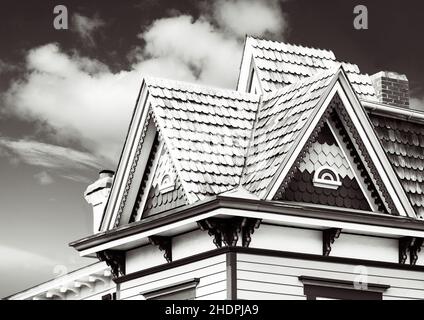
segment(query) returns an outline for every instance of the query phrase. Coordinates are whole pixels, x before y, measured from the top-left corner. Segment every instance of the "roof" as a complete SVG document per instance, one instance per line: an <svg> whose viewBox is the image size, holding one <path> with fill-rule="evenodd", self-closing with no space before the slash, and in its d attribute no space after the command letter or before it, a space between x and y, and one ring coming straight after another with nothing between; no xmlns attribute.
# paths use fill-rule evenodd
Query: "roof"
<svg viewBox="0 0 424 320"><path fill-rule="evenodd" d="M407 195L418 216L424 217L424 126L404 120L389 118L379 115L370 115L370 119L374 125L377 134L384 148L395 171L396 172Z"/></svg>
<svg viewBox="0 0 424 320"><path fill-rule="evenodd" d="M277 90L283 86L295 83L303 79L319 72L333 68L340 64L332 51L305 47L272 41L247 37L246 42L246 46L251 46L255 65L258 70L258 74L261 81L262 89L266 92ZM367 75L361 74L357 65L348 63L342 63L343 67L352 86L359 98L366 100L376 100L375 95L375 91L372 85L371 78Z"/></svg>
<svg viewBox="0 0 424 320"><path fill-rule="evenodd" d="M323 94L328 87L337 70L336 68L331 70L324 70L313 76L301 80L294 84L286 86L275 93L266 94L258 115L258 119L251 147L248 154L246 164L246 173L242 183L252 192L260 194L268 187L271 180L275 175L277 171L288 155L297 138L305 127L307 122L311 120L314 112Z"/></svg>
<svg viewBox="0 0 424 320"><path fill-rule="evenodd" d="M288 162L308 128L320 119L321 115L317 116L323 101L334 84L342 78L344 85L348 87L356 104L360 101L354 97L371 101L376 99L369 75L362 75L356 65L338 62L331 51L315 49L256 39L248 37L245 45L249 46L265 92L260 94L254 94L181 82L148 77L144 81L149 103L149 112L165 145L186 196L186 203L190 204L234 190L237 194L252 198L265 199L283 169L293 166ZM394 188L394 197L401 195L403 204L408 210L408 214L414 215L411 205L417 215L424 215L423 157L424 135L424 126L419 124L408 127L408 121L400 128L380 113L381 119L370 115L384 150L378 145L382 158L386 150L388 157L384 161L392 175L388 180ZM121 200L117 198L109 201L116 201L120 211L124 206L131 210L124 200L131 185L127 186ZM358 103L361 113L374 142L378 141L372 131L372 126L362 108ZM388 202L391 194L381 184L384 179L377 179L378 187ZM118 226L126 223L118 212L113 225ZM373 176L375 177L375 166L366 159ZM412 130L414 135L413 142L404 137ZM136 169L137 162L130 159L124 163L133 163L132 172Z"/></svg>
<svg viewBox="0 0 424 320"><path fill-rule="evenodd" d="M244 93L236 91L207 87L181 82L150 78L145 81L152 99L152 109L161 132L167 143L168 148L186 192L194 200L199 200L211 195L218 194L233 189L239 185L247 150L259 103L259 95Z"/></svg>

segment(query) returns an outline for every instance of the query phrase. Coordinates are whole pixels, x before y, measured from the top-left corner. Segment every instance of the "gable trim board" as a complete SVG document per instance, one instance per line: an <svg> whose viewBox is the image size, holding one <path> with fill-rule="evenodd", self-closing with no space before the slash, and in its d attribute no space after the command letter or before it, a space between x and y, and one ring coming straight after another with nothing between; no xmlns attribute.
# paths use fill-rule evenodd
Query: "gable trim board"
<svg viewBox="0 0 424 320"><path fill-rule="evenodd" d="M139 94L130 124L126 138L118 165L118 167L112 186L101 227L101 231L108 230L113 227L113 223L116 219L118 199L122 199L124 192L126 188L130 173L130 164L134 163L135 155L139 146L142 142L145 128L144 124L148 121L149 114L146 110L150 107L147 104L148 93L145 80L143 78Z"/></svg>
<svg viewBox="0 0 424 320"><path fill-rule="evenodd" d="M349 154L347 149L345 145L341 142L341 138L334 127L330 122L328 119L326 122L333 135L347 162L348 162L354 176L359 185L361 190L365 197L370 207L374 212L378 211L378 209L375 203L372 198L371 199L367 191L367 187L363 181L360 177L360 174L354 163L352 158Z"/></svg>
<svg viewBox="0 0 424 320"><path fill-rule="evenodd" d="M268 200L272 200L281 185L294 164L300 153L317 126L335 95L337 94L342 101L343 105L360 136L370 156L400 215L404 216L415 217L415 213L388 159L379 141L374 132L369 120L356 96L353 92L342 66L336 73L325 93L318 102L317 109L303 129L298 135L297 140L288 153L290 156L284 162L280 164L280 168L271 181L270 186L264 197Z"/></svg>
<svg viewBox="0 0 424 320"><path fill-rule="evenodd" d="M148 196L149 191L149 187L151 184L154 178L157 167L162 151L164 147L164 143L162 139L159 139L159 145L155 151L154 154L150 153L149 157L155 156L154 157L152 165L149 176L144 187L143 193L139 204L135 204L132 215L130 216L134 217L134 221L137 221L141 219L143 214L144 209ZM140 185L137 197L140 197L140 191L141 185ZM146 171L145 169L143 176ZM140 182L143 183L143 181ZM131 223L131 217L130 220Z"/></svg>
<svg viewBox="0 0 424 320"><path fill-rule="evenodd" d="M270 201L245 199L217 196L213 199L171 210L172 213L148 222L140 222L105 232L70 243L83 257L100 251L112 248L121 250L147 243L147 238L152 235L177 233L184 229L198 229L197 221L212 217L229 217L238 216L261 219L265 222L304 226L310 226L322 228L340 228L363 234L372 234L389 236L397 238L407 236L424 238L424 223L410 218L383 214L323 206Z"/></svg>

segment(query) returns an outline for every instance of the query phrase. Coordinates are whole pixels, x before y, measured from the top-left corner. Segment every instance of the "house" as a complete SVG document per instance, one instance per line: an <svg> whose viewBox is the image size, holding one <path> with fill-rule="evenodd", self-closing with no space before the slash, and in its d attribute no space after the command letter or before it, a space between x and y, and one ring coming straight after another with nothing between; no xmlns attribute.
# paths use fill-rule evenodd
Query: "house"
<svg viewBox="0 0 424 320"><path fill-rule="evenodd" d="M94 234L69 244L83 256L95 256L109 267L115 283L116 300L171 299L424 299L424 253L420 252L424 237L424 113L409 108L408 80L404 75L383 71L371 76L362 74L357 65L339 62L331 51L310 48L247 37L241 64L237 90L227 90L156 78L144 78L116 173L106 171L86 190L86 198L93 206ZM75 292L65 291L60 299L76 299Z"/></svg>

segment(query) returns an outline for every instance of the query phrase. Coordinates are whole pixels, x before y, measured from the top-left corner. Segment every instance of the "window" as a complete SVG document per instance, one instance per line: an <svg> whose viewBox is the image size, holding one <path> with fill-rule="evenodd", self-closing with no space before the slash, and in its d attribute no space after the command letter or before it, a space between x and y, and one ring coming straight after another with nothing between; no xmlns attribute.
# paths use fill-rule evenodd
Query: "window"
<svg viewBox="0 0 424 320"><path fill-rule="evenodd" d="M382 293L391 286L385 285L368 283L365 288L356 288L352 281L327 279L312 277L302 276L298 278L304 285L304 294L307 298L307 300L327 300L332 299L355 300L382 300Z"/></svg>
<svg viewBox="0 0 424 320"><path fill-rule="evenodd" d="M151 291L142 292L142 294L146 300L194 300L196 296L196 288L200 280L196 278L186 281L177 283L170 286L164 287L159 288Z"/></svg>

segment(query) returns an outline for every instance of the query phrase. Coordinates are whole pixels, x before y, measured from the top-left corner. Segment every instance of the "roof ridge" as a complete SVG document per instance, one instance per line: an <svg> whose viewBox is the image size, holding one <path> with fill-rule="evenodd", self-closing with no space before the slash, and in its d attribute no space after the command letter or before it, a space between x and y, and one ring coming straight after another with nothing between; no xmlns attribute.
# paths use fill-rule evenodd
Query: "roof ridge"
<svg viewBox="0 0 424 320"><path fill-rule="evenodd" d="M311 83L321 79L326 78L331 75L335 75L340 68L343 68L341 64L338 64L329 69L325 69L310 76L304 78L298 81L273 91L264 93L262 103L267 102L275 98L277 98L294 90L297 90L306 86L310 85Z"/></svg>
<svg viewBox="0 0 424 320"><path fill-rule="evenodd" d="M168 79L159 77L149 76L147 75L143 77L148 87L149 86L163 88L178 91L193 92L206 95L218 95L218 93L226 97L236 97L245 100L241 98L249 98L250 101L254 101L258 100L259 93L257 94L239 91L235 89L224 88L211 85L172 79Z"/></svg>
<svg viewBox="0 0 424 320"><path fill-rule="evenodd" d="M275 45L286 45L291 47L307 49L316 51L325 52L333 57L334 60L336 60L336 57L333 51L328 49L317 48L310 46L305 46L300 44L296 44L285 42L273 40L265 39L253 36L246 36L246 39L252 39L258 41L264 42L271 43Z"/></svg>

